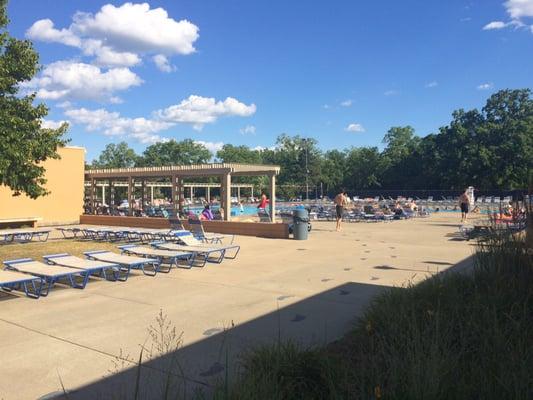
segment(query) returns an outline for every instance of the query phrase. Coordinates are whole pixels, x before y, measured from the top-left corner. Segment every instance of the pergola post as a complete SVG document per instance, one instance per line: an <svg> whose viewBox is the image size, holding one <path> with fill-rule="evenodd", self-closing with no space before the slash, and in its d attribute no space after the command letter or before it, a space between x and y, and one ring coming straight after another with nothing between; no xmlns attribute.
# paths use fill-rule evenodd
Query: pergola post
<svg viewBox="0 0 533 400"><path fill-rule="evenodd" d="M221 195L221 206L224 211L224 221L230 221L231 219L231 173L227 173L222 176Z"/></svg>
<svg viewBox="0 0 533 400"><path fill-rule="evenodd" d="M173 208L176 212L178 209L178 193L177 180L177 176L172 174L171 179L171 200Z"/></svg>
<svg viewBox="0 0 533 400"><path fill-rule="evenodd" d="M211 200L210 193L210 188L211 187L207 186L206 191L206 200L209 204Z"/></svg>
<svg viewBox="0 0 533 400"><path fill-rule="evenodd" d="M113 205L114 207L115 201L115 189L112 178L111 180L110 178L109 182L110 190L110 203L109 205L112 210Z"/></svg>
<svg viewBox="0 0 533 400"><path fill-rule="evenodd" d="M194 193L194 186L192 185L190 185L190 198L191 204L193 203Z"/></svg>
<svg viewBox="0 0 533 400"><path fill-rule="evenodd" d="M102 204L106 204L106 196L105 183L106 182L102 183L101 191L102 195Z"/></svg>
<svg viewBox="0 0 533 400"><path fill-rule="evenodd" d="M154 184L153 184L150 186L151 190L151 198L150 196L151 201L151 205L155 204L154 203Z"/></svg>
<svg viewBox="0 0 533 400"><path fill-rule="evenodd" d="M145 206L146 200L146 184L145 179L142 179L141 184L141 210L143 211Z"/></svg>
<svg viewBox="0 0 533 400"><path fill-rule="evenodd" d="M130 175L128 178L128 190L127 194L128 208L128 215L131 216L133 215L133 186L132 188L133 183L133 179Z"/></svg>
<svg viewBox="0 0 533 400"><path fill-rule="evenodd" d="M179 176L177 178L177 209L178 213L183 213L184 194L184 186L183 177Z"/></svg>
<svg viewBox="0 0 533 400"><path fill-rule="evenodd" d="M239 204L241 200L241 187L239 186L237 186L237 197Z"/></svg>
<svg viewBox="0 0 533 400"><path fill-rule="evenodd" d="M270 217L272 222L275 222L276 213L276 195L275 191L276 187L276 175L272 173L269 177L270 200L269 205L270 213Z"/></svg>
<svg viewBox="0 0 533 400"><path fill-rule="evenodd" d="M96 181L93 177L93 179L91 179L90 198L91 213L94 214L96 214L95 200L96 196Z"/></svg>

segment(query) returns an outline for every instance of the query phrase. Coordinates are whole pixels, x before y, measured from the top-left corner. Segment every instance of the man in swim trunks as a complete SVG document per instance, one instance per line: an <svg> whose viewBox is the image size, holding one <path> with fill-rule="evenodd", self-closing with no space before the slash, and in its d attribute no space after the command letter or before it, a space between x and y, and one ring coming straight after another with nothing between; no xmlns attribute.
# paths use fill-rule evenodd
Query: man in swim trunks
<svg viewBox="0 0 533 400"><path fill-rule="evenodd" d="M346 196L346 192L344 189L334 198L334 202L336 211L336 231L340 231L341 229L342 216L343 214L345 204L346 206L347 200Z"/></svg>
<svg viewBox="0 0 533 400"><path fill-rule="evenodd" d="M462 215L461 222L466 224L467 220L467 215L469 211L470 200L467 193L467 189L459 198L459 204L461 211Z"/></svg>

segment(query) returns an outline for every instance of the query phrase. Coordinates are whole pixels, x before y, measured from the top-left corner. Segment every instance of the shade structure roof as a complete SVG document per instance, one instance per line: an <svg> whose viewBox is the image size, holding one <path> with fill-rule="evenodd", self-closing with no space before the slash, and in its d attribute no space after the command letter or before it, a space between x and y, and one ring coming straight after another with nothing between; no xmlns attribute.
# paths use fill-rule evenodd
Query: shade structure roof
<svg viewBox="0 0 533 400"><path fill-rule="evenodd" d="M178 165L155 167L118 168L102 169L89 169L85 171L85 177L87 180L92 179L103 179L127 177L137 178L144 177L170 177L174 176L189 177L204 177L219 176L229 174L233 176L248 176L277 175L280 171L280 167L275 165L241 164L235 163L211 163L207 164Z"/></svg>

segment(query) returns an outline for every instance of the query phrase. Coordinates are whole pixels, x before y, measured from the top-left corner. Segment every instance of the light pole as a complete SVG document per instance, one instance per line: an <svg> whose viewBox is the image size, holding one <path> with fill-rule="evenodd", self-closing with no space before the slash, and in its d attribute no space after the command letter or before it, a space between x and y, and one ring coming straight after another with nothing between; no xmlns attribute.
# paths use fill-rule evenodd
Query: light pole
<svg viewBox="0 0 533 400"><path fill-rule="evenodd" d="M305 159L306 179L306 202L309 203L309 189L308 178L309 174L308 163L308 139L304 138L303 137L303 141L305 145Z"/></svg>

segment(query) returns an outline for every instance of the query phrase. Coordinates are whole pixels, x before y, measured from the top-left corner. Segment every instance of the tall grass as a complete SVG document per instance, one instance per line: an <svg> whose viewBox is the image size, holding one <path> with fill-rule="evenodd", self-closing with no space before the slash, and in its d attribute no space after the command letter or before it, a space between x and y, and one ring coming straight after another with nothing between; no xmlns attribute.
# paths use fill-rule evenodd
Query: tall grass
<svg viewBox="0 0 533 400"><path fill-rule="evenodd" d="M474 268L471 274L445 274L406 288L394 288L376 298L352 331L341 340L325 349L300 349L291 343L256 349L244 357L241 378L230 393L230 398L279 399L315 398L398 399L533 399L533 261L522 241L508 236L491 238L478 248L474 258Z"/></svg>

